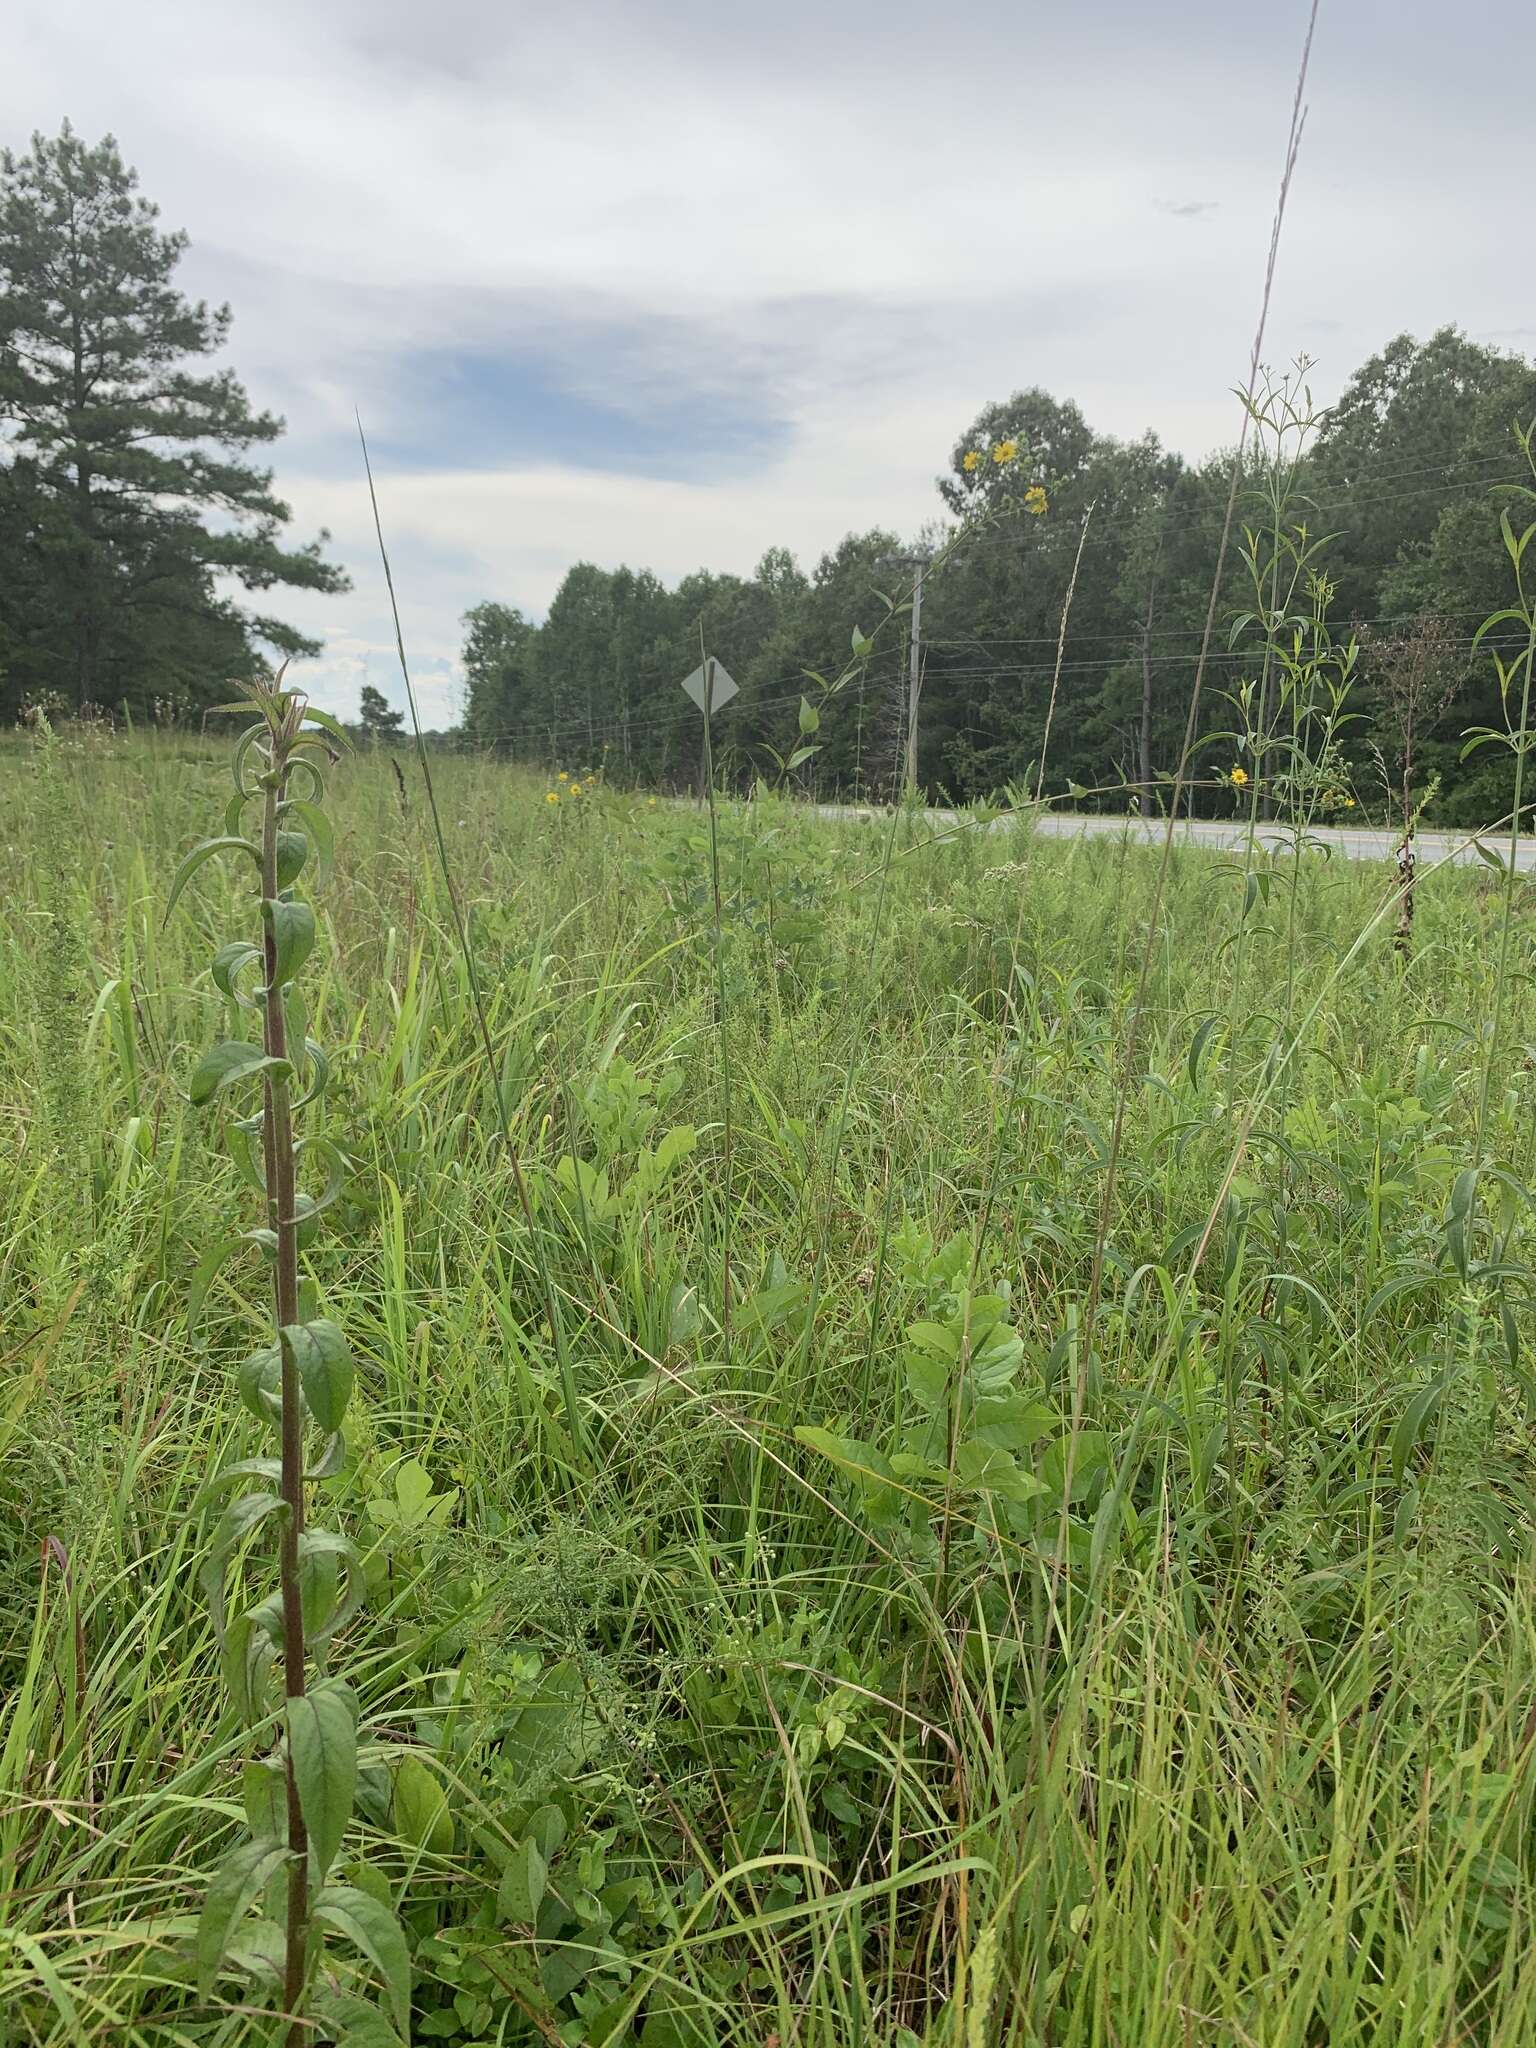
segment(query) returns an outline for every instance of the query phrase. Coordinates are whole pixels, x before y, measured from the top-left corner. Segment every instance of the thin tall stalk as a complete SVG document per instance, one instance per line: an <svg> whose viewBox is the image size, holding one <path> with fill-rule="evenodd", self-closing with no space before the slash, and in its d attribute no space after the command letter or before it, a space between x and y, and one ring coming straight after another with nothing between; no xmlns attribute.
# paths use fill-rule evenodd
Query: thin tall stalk
<svg viewBox="0 0 1536 2048"><path fill-rule="evenodd" d="M1114 1210L1126 1112L1150 983L1160 915L1170 867L1180 801L1186 786L1198 731L1198 719L1241 482L1253 402L1258 387L1264 341L1287 203L1306 119L1304 96L1320 0L1312 0L1299 68L1247 382L1243 394L1243 421L1230 472L1229 487L1183 740L1170 801L1136 989L1126 1033L1083 1320L1079 1391L1074 1394L1074 1439L1080 1420L1082 1374L1090 1357L1102 1287L1106 1244Z"/></svg>

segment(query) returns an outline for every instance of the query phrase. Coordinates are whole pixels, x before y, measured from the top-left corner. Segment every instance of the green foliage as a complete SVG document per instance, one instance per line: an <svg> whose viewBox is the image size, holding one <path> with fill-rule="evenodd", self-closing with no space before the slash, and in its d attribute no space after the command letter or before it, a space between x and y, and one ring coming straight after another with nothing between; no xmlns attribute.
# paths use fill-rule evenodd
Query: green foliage
<svg viewBox="0 0 1536 2048"><path fill-rule="evenodd" d="M27 154L0 153L0 422L7 430L8 458L0 471L0 708L10 720L27 701L173 718L210 701L210 678L250 671L256 640L288 653L315 651L315 644L271 617L244 612L221 593L220 578L254 592L280 584L329 592L347 587L316 544L284 550L279 538L290 514L246 452L279 437L281 421L254 411L231 371L199 372L196 361L223 350L230 312L185 299L173 283L187 238L162 231L111 137L87 146L66 123L57 138L36 135Z"/></svg>
<svg viewBox="0 0 1536 2048"><path fill-rule="evenodd" d="M469 918L508 1115L495 1109L461 951L381 750L326 788L331 728L305 721L282 796L248 710L230 769L187 735L79 733L0 744L13 835L0 854L0 1255L19 1311L0 1348L0 1618L0 1841L10 1914L0 1988L20 2048L141 2041L263 2048L282 2035L289 1887L305 1872L308 2037L361 2044L696 2046L1127 2039L1159 2048L1525 2038L1531 1860L1533 1153L1536 1008L1510 861L1424 873L1413 954L1395 954L1384 878L1311 844L1346 636L1307 571L1329 582L1332 550L1307 562L1280 620L1252 616L1234 645L1243 679L1280 664L1300 725L1269 723L1283 826L1230 859L1175 845L1166 877L1134 841L1046 839L1025 816L836 821L771 795L719 810L719 935L702 817L601 786L568 807L505 761L443 760L437 783L450 843L476 849ZM1310 546L1274 509L1249 521L1261 586ZM840 731L858 676L829 700L801 677L785 716ZM858 602L824 645L882 653L891 614ZM286 1097L297 1194L284 1210L263 1124ZM306 1683L289 1694L283 1596L290 1533ZM197 863L167 924L158 909L209 825L236 843ZM1135 1061L1124 1057L1147 927L1156 947ZM1500 746L1515 767L1525 674L1513 669ZM727 1177L717 1016L735 1077ZM1119 1194L1099 1223L1121 1085ZM564 1375L540 1264L568 1321ZM281 1424L303 1421L296 1489ZM205 1103L187 1081L219 1045Z"/></svg>
<svg viewBox="0 0 1536 2048"><path fill-rule="evenodd" d="M381 1976L397 2027L408 2027L409 1959L389 1906L356 1888L327 1882L353 1815L358 1779L358 1703L350 1688L334 1678L310 1679L307 1668L360 1603L363 1562L350 1540L307 1524L308 1482L336 1470L346 1452L341 1433L353 1390L354 1362L342 1329L321 1314L303 1314L297 1258L305 1228L345 1187L346 1163L336 1146L321 1138L329 1172L324 1196L301 1198L295 1176L306 1141L294 1137L292 1083L301 1066L313 1077L305 1104L323 1095L328 1063L296 1022L295 982L316 945L316 914L292 887L305 868L322 781L314 746L331 759L336 723L279 680L246 693L259 716L234 748L232 820L249 804L261 805L260 843L233 836L203 842L182 860L169 902L211 854L233 848L256 856L261 941L231 940L216 953L215 980L234 1008L258 1015L263 1038L220 1042L195 1063L188 1092L194 1107L261 1077L261 1168L253 1176L265 1197L266 1227L249 1233L271 1260L276 1341L248 1357L236 1375L243 1406L278 1443L280 1454L227 1464L201 1496L218 1501L250 1479L264 1484L227 1500L212 1538L207 1573L228 1681L238 1709L260 1729L268 1718L267 1685L274 1665L282 1668L284 1701L278 1746L258 1761L252 1839L228 1851L209 1889L196 1936L198 1978L206 1993L224 1973L254 1974L259 1998L271 1956L281 1953L280 2000L290 2044L304 2040L322 1926L351 1943ZM271 1527L279 1532L278 1595L251 1599L245 1587L245 1547ZM285 1924L248 1951L243 1922L281 1867L285 1878ZM258 962L265 977L250 997L236 992L235 975ZM325 1438L318 1467L306 1472L305 1433L309 1424ZM249 1170L249 1121L237 1126L236 1161ZM295 766L307 771L308 800L289 795ZM229 1615L227 1576L237 1558L238 1589ZM288 1786L285 1811L276 1800L274 1763Z"/></svg>

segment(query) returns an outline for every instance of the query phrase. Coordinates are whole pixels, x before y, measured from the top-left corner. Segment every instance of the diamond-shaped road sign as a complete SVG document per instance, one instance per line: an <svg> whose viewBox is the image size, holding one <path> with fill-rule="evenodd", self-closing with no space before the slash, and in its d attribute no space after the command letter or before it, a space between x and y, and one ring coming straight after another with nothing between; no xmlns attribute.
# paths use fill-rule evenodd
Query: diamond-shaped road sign
<svg viewBox="0 0 1536 2048"><path fill-rule="evenodd" d="M703 713L707 708L712 716L739 693L739 686L718 660L711 659L707 665L712 677L708 704L706 708L706 665L702 664L683 680L681 687Z"/></svg>

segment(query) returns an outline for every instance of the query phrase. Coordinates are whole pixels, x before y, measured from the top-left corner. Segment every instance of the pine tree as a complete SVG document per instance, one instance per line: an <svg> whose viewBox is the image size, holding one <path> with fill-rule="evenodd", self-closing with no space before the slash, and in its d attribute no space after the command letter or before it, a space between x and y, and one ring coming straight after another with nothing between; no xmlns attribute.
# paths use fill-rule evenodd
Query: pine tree
<svg viewBox="0 0 1536 2048"><path fill-rule="evenodd" d="M279 438L282 421L253 409L233 371L199 366L228 340L231 312L186 299L173 281L188 238L162 230L110 136L90 147L66 125L56 139L35 135L28 154L0 157L0 493L6 500L4 568L26 586L25 615L8 619L10 695L24 685L75 706L225 695L227 674L254 665L253 639L289 655L316 652L316 644L276 619L247 614L225 593L284 585L334 592L347 584L316 543L285 549L279 541L290 511L273 493L271 472L245 460L247 450Z"/></svg>
<svg viewBox="0 0 1536 2048"><path fill-rule="evenodd" d="M404 713L390 707L387 700L374 685L364 684L361 691L360 704L360 724L363 735L370 740L395 741L403 734Z"/></svg>

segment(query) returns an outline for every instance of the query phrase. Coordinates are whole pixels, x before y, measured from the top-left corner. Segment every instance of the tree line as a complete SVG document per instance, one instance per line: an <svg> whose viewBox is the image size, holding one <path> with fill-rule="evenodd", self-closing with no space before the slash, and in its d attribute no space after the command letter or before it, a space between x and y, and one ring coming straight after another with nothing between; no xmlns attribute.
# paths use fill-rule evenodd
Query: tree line
<svg viewBox="0 0 1536 2048"><path fill-rule="evenodd" d="M916 765L924 789L963 801L1043 778L1053 792L1082 787L1107 806L1160 801L1179 758L1228 497L1230 452L1190 463L1149 433L1129 442L1096 431L1073 402L1031 388L984 409L951 448L928 532L851 534L810 568L771 547L749 577L700 569L669 589L648 569L576 563L539 622L494 599L466 615L464 739L517 758L682 786L699 772L699 717L677 686L707 648L742 686L715 735L723 772L743 784L766 772L824 792L885 795L897 784L906 733L912 557L925 551ZM283 430L216 358L227 344L231 313L186 298L175 282L187 238L164 229L111 138L89 145L68 126L22 153L0 152L0 721L32 707L178 720L228 695L226 680L319 648L267 608L276 590L347 588L322 535L291 544L289 511L259 455ZM1536 419L1536 369L1449 326L1422 342L1402 334L1358 369L1293 461L1284 435L1256 434L1219 591L1198 729L1196 806L1222 807L1234 692L1264 664L1266 635L1242 532L1286 469L1286 518L1321 578L1334 640L1360 643L1337 754L1367 801L1401 774L1403 676L1429 673L1411 746L1417 782L1445 823L1478 823L1507 808L1511 770L1500 749L1462 756L1462 732L1500 721L1496 671L1471 648L1476 627L1509 593L1499 511L1522 467L1512 427ZM362 727L387 740L399 721L373 692ZM1304 402L1294 378L1279 384L1281 410Z"/></svg>
<svg viewBox="0 0 1536 2048"><path fill-rule="evenodd" d="M742 687L719 721L715 747L725 772L748 781L800 752L802 698L816 711L815 751L790 779L824 793L888 794L899 777L908 690L913 545L936 555L923 583L917 763L923 789L964 801L1032 782L1050 725L1047 789L1101 791L1104 807L1158 803L1180 758L1230 485L1231 450L1191 464L1148 433L1129 442L1094 431L1077 405L1033 388L984 409L951 449L934 526L914 544L880 528L849 536L807 570L784 548L769 549L750 577L699 570L669 589L647 569L575 564L539 623L497 600L466 614L464 734L473 742L549 766L601 767L615 777L685 785L698 771L700 718L678 687L706 646ZM1257 615L1252 573L1268 559L1261 529L1273 513L1277 467L1285 467L1285 525L1310 553L1335 645L1359 643L1337 751L1364 809L1387 804L1402 772L1403 739L1395 674L1411 651L1431 648L1439 668L1433 719L1413 739L1416 786L1443 823L1482 823L1509 806L1511 770L1499 749L1461 758L1463 731L1499 721L1496 670L1471 647L1479 623L1507 601L1509 569L1498 518L1523 470L1513 426L1536 417L1536 372L1526 360L1444 328L1422 343L1402 334L1357 370L1299 453L1260 432L1253 443L1215 611L1195 753L1196 809L1229 809L1236 686L1259 671L1271 623ZM1037 517L988 454L1016 446L1047 502ZM1303 402L1296 377L1278 381L1294 417ZM849 659L855 638L875 643L861 659Z"/></svg>
<svg viewBox="0 0 1536 2048"><path fill-rule="evenodd" d="M0 152L0 716L9 724L33 705L68 715L92 711L172 721L228 696L227 678L255 673L276 658L318 653L319 645L265 609L266 594L280 587L340 592L348 579L324 554L325 534L298 546L284 545L290 510L274 491L272 473L251 455L280 438L282 421L254 407L232 370L207 365L227 344L231 312L186 298L174 282L187 237L164 231L111 137L90 146L66 124L57 137L35 136L26 153Z"/></svg>

